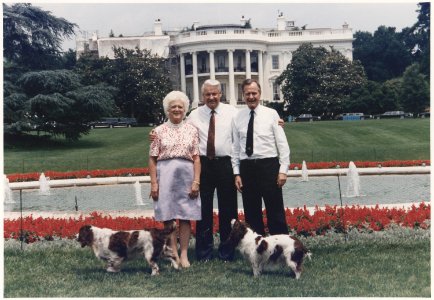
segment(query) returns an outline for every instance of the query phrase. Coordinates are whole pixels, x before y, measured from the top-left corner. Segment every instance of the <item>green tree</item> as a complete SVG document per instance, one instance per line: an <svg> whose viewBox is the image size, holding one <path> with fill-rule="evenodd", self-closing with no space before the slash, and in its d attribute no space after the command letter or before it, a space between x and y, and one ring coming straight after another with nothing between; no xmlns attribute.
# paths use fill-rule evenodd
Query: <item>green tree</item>
<svg viewBox="0 0 434 300"><path fill-rule="evenodd" d="M422 112L428 107L429 107L430 99L429 85L426 79L426 75L420 74L420 68L419 64L413 64L406 69L403 75L402 80L402 85L400 93L400 102L403 109L408 112L415 114Z"/></svg>
<svg viewBox="0 0 434 300"><path fill-rule="evenodd" d="M119 90L116 100L116 104L120 109L124 115L137 118L139 122L152 123L158 122L164 114L162 107L161 102L164 97L171 89L171 83L168 75L169 71L165 68L164 59L152 54L149 50L141 50L137 48L133 50L122 48L114 48L115 59L109 61L107 71L110 75L109 83Z"/></svg>
<svg viewBox="0 0 434 300"><path fill-rule="evenodd" d="M349 100L345 104L343 109L347 112L360 112L366 114L376 114L379 110L376 103L377 97L381 92L379 83L372 81L367 81L365 84L358 88L353 91L351 96Z"/></svg>
<svg viewBox="0 0 434 300"><path fill-rule="evenodd" d="M82 135L90 132L86 123L107 114L112 108L114 89L101 85L82 84L80 76L69 70L75 67L75 52L71 50L63 54L61 48L62 38L72 36L76 25L63 19L52 16L50 12L42 10L29 4L18 3L11 6L3 3L4 81L4 133L9 134L21 134L34 129L44 132L51 136L60 135L72 140L76 140Z"/></svg>
<svg viewBox="0 0 434 300"><path fill-rule="evenodd" d="M17 82L23 92L9 94L4 98L5 108L4 122L8 124L5 128L5 133L16 134L33 129L47 133L51 136L61 135L70 140L76 140L89 132L88 122L95 120L108 113L113 109L113 89L102 85L84 86L80 83L80 76L68 70L48 70L46 71L35 71L25 73Z"/></svg>
<svg viewBox="0 0 434 300"><path fill-rule="evenodd" d="M302 113L311 113L315 115L319 115L326 119L331 118L336 114L343 112L346 102L348 102L352 91L363 84L366 79L362 67L358 61L352 62L347 59L339 52L333 49L329 51L322 47L314 48L312 44L303 44L294 52L291 64L288 65L286 70L278 77L277 82L282 85L281 87L288 110L291 115L298 115Z"/></svg>
<svg viewBox="0 0 434 300"><path fill-rule="evenodd" d="M348 112L361 112L365 114L374 115L384 113L385 111L398 110L400 109L398 101L398 97L401 85L400 79L394 79L381 83L368 80L361 86L353 91L349 100L345 105L345 110Z"/></svg>
<svg viewBox="0 0 434 300"><path fill-rule="evenodd" d="M76 63L74 71L81 75L83 82L87 82L89 84L96 84L106 82L104 83L110 84L112 79L112 71L110 67L110 59L106 57L98 57L91 53L82 53Z"/></svg>
<svg viewBox="0 0 434 300"><path fill-rule="evenodd" d="M354 36L355 38L353 42L353 58L360 61L364 68L368 79L371 80L383 82L390 79L401 76L405 68L411 64L411 54L402 39L400 34L396 33L396 29L392 27L381 26L372 34L368 32L356 32Z"/></svg>
<svg viewBox="0 0 434 300"><path fill-rule="evenodd" d="M326 56L327 51L324 47L315 48L310 44L302 44L293 54L292 61L277 79L276 82L280 85L289 114L295 116L304 113L308 113L312 111L312 109L308 104L308 99L317 89L320 84L318 74L320 73L319 62Z"/></svg>
<svg viewBox="0 0 434 300"><path fill-rule="evenodd" d="M56 18L49 12L25 3L18 3L11 6L3 4L3 50L4 59L9 62L26 68L30 70L37 70L54 68L59 66L59 59L61 51L62 37L72 37L74 33L74 29L77 25L69 22L62 18Z"/></svg>
<svg viewBox="0 0 434 300"><path fill-rule="evenodd" d="M379 101L379 106L382 111L381 112L400 110L402 109L400 105L399 97L402 86L402 82L401 78L396 78L383 82L381 87L383 96Z"/></svg>
<svg viewBox="0 0 434 300"><path fill-rule="evenodd" d="M413 26L402 29L402 38L412 56L414 62L419 63L421 72L429 77L430 75L430 2L418 3L419 10L415 10L419 13L418 15L418 20Z"/></svg>
<svg viewBox="0 0 434 300"><path fill-rule="evenodd" d="M76 55L76 51L69 49L69 50L62 54L60 60L61 58L61 69L65 69L72 70L75 68L77 62Z"/></svg>

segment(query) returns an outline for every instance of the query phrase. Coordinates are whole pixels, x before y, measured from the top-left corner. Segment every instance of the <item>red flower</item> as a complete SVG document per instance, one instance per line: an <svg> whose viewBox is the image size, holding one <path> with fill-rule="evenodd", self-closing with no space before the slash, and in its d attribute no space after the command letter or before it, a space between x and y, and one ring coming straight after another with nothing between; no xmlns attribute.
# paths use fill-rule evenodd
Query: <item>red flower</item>
<svg viewBox="0 0 434 300"><path fill-rule="evenodd" d="M418 206L413 206L407 210L400 208L382 208L378 206L371 208L356 206L346 207L327 206L322 210L317 207L312 215L306 207L285 210L286 218L289 228L295 230L298 234L307 236L322 235L331 230L343 232L351 228L360 230L367 229L376 231L385 230L392 224L396 224L406 227L426 229L430 228L430 204L422 203ZM58 238L74 239L80 227L87 224L118 230L135 230L155 228L163 228L163 224L150 217L117 217L105 216L99 212L93 212L86 216L81 215L76 219L46 218L30 216L23 218L21 227L21 219L4 219L4 239L22 239L29 244L42 239L51 240ZM214 212L213 217L214 224L213 232L218 233L218 214ZM192 221L192 231L195 235L196 223ZM244 220L244 215L240 212L237 219Z"/></svg>

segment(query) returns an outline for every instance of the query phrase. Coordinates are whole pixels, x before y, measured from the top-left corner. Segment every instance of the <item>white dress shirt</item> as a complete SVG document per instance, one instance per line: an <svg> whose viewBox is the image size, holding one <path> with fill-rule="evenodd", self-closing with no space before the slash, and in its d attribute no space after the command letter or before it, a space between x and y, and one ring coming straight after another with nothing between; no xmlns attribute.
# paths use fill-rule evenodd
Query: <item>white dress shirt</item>
<svg viewBox="0 0 434 300"><path fill-rule="evenodd" d="M233 118L238 113L238 109L231 105L223 103L219 103L215 110L215 156L232 156L232 130L231 126ZM208 106L204 105L192 111L186 120L195 126L199 132L199 151L201 156L206 156L207 150L207 146L209 123L211 115L211 110Z"/></svg>
<svg viewBox="0 0 434 300"><path fill-rule="evenodd" d="M279 115L275 110L258 104L254 111L253 154L249 158L245 152L248 125L250 117L250 109L246 107L240 110L234 119L232 124L233 136L233 152L232 163L234 174L240 174L239 166L240 160L249 159L258 159L278 157L280 165L279 173L287 174L290 162L290 151L286 136L282 127L278 125Z"/></svg>

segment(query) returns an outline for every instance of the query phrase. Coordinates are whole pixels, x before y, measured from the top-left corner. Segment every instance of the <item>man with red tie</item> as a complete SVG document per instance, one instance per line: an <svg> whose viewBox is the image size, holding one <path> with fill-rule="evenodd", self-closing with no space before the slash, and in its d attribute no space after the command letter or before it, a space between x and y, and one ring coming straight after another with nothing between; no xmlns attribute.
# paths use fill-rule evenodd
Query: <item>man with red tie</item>
<svg viewBox="0 0 434 300"><path fill-rule="evenodd" d="M199 147L201 166L201 172L200 189L202 220L196 222L196 256L197 260L209 260L213 258L213 206L214 192L217 191L220 244L218 250L218 257L223 260L233 260L234 249L226 249L221 245L228 237L231 230L231 226L230 221L237 218L238 214L237 203L237 194L233 179L233 174L231 162L232 148L232 132L231 128L232 120L239 110L231 105L220 102L222 94L220 82L213 79L209 79L204 82L201 89L202 95L202 99L204 104L191 112L187 120L197 128L199 132Z"/></svg>

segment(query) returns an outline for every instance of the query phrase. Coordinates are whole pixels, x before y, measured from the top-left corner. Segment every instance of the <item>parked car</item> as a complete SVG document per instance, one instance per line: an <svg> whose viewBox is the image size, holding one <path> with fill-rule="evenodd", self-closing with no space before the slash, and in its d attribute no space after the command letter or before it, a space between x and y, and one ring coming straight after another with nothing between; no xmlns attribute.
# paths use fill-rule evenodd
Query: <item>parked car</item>
<svg viewBox="0 0 434 300"><path fill-rule="evenodd" d="M117 126L123 126L130 127L137 126L137 120L134 118L119 118L118 121Z"/></svg>
<svg viewBox="0 0 434 300"><path fill-rule="evenodd" d="M376 119L394 118L399 118L401 119L413 117L414 116L410 113L406 113L403 111L388 111L384 113L376 116L378 118Z"/></svg>
<svg viewBox="0 0 434 300"><path fill-rule="evenodd" d="M420 113L419 112L418 117L423 118L429 117L428 118L430 117L430 112L422 112L424 113Z"/></svg>
<svg viewBox="0 0 434 300"><path fill-rule="evenodd" d="M128 127L137 126L137 120L134 118L102 118L102 119L90 123L91 128L105 128L124 127Z"/></svg>
<svg viewBox="0 0 434 300"><path fill-rule="evenodd" d="M335 119L338 120L346 120L344 121L351 120L361 120L368 119L372 116L368 115L364 115L363 113L345 113L337 115Z"/></svg>
<svg viewBox="0 0 434 300"><path fill-rule="evenodd" d="M308 122L317 121L321 120L321 117L317 116L312 116L312 114L302 114L295 118L296 123L297 122Z"/></svg>

